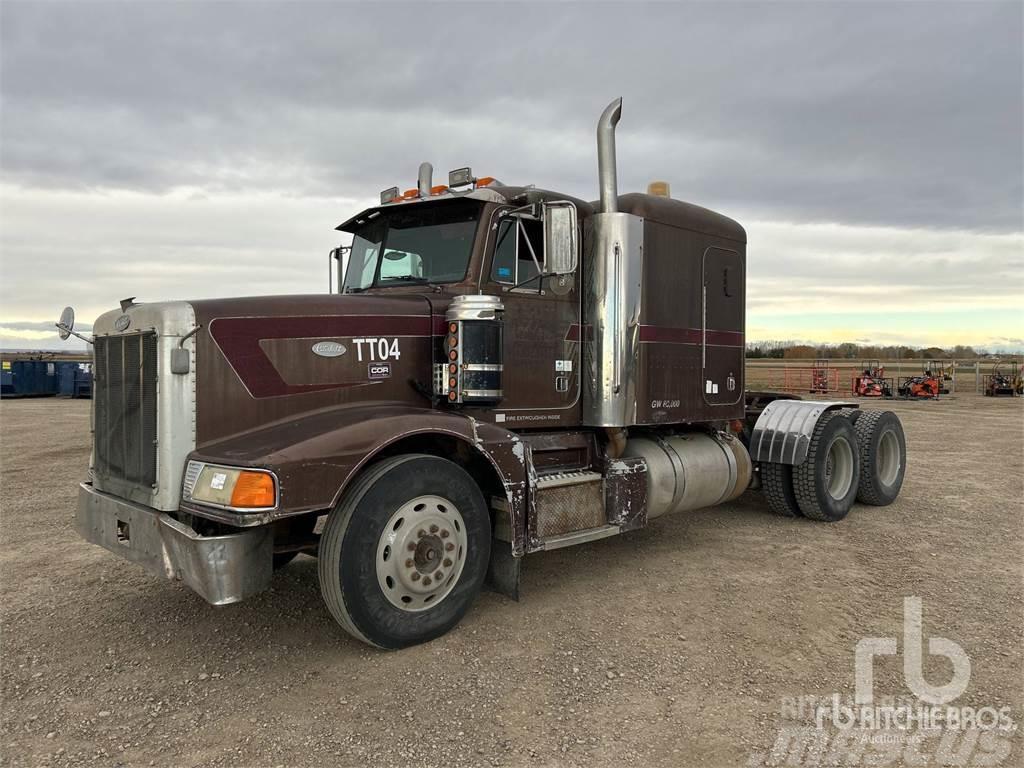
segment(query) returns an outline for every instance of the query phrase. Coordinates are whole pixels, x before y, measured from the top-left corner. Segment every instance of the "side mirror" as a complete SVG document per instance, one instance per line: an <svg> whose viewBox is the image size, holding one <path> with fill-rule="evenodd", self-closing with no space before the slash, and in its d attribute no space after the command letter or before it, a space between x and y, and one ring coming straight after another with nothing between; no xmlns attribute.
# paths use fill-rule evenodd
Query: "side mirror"
<svg viewBox="0 0 1024 768"><path fill-rule="evenodd" d="M560 276L575 273L578 263L577 213L575 206L568 202L552 202L543 204L544 254L545 273Z"/></svg>
<svg viewBox="0 0 1024 768"><path fill-rule="evenodd" d="M67 340L73 332L75 317L73 307L67 306L63 311L57 324L60 340Z"/></svg>
<svg viewBox="0 0 1024 768"><path fill-rule="evenodd" d="M75 314L73 308L69 306L62 311L59 321L55 325L58 330L59 336L62 340L66 340L72 335L81 340L92 345L92 340L73 330L75 319Z"/></svg>

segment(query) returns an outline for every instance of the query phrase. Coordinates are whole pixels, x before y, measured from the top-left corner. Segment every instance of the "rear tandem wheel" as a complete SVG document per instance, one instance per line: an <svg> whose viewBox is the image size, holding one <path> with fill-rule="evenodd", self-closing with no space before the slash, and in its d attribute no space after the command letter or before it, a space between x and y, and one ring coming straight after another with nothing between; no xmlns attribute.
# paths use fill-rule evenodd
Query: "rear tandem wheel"
<svg viewBox="0 0 1024 768"><path fill-rule="evenodd" d="M844 518L853 506L857 495L860 472L860 451L854 425L842 413L833 411L825 414L818 422L813 432L805 461L793 468L793 490L801 512L808 518L828 522L835 522Z"/></svg>

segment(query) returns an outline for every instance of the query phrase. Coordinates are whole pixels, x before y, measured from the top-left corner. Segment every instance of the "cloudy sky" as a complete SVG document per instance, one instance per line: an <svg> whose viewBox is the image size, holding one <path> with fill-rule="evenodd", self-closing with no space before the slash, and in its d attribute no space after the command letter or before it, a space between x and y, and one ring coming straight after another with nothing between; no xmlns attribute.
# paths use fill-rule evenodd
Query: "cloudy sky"
<svg viewBox="0 0 1024 768"><path fill-rule="evenodd" d="M430 159L439 175L463 164L512 184L532 183L589 199L597 198L594 126L601 109L616 95L625 98L618 145L620 190L643 190L650 179L670 180L674 196L719 210L745 224L749 239L748 338L1024 347L1024 104L1021 2L540 4L142 3L25 3L3 0L0 17L0 348L59 346L50 324L67 303L86 321L130 295L146 300L326 290L326 252L341 241L332 228L392 185L414 186L418 162Z"/></svg>

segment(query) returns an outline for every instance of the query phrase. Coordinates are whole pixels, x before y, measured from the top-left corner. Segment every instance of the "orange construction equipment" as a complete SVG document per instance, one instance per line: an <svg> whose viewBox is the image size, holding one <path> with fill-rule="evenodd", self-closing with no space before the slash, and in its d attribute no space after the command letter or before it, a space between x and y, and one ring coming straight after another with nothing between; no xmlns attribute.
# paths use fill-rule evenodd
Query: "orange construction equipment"
<svg viewBox="0 0 1024 768"><path fill-rule="evenodd" d="M941 391L941 380L928 369L921 376L908 377L901 380L898 389L899 396L909 398L938 398Z"/></svg>
<svg viewBox="0 0 1024 768"><path fill-rule="evenodd" d="M811 371L811 384L810 393L827 393L829 390L829 364L827 359L819 359L814 362Z"/></svg>
<svg viewBox="0 0 1024 768"><path fill-rule="evenodd" d="M990 374L987 374L984 378L983 395L988 396L1013 396L1022 394L1024 387L1016 360L1009 363L1009 372L1003 369L1004 364L999 362L995 363Z"/></svg>
<svg viewBox="0 0 1024 768"><path fill-rule="evenodd" d="M892 397L892 380L884 378L884 369L878 360L863 360L861 366L861 373L853 377L852 388L852 394L861 397Z"/></svg>

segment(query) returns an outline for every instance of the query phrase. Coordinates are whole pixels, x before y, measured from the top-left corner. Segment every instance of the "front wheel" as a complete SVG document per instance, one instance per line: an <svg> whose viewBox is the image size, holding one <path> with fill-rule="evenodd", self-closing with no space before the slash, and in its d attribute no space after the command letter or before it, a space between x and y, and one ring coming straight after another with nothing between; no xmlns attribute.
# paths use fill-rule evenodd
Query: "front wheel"
<svg viewBox="0 0 1024 768"><path fill-rule="evenodd" d="M366 470L329 516L320 542L319 575L322 595L332 616L354 637L381 648L394 649L429 641L447 632L459 622L479 592L485 576L490 553L491 532L488 511L480 489L469 474L451 461L430 455L408 455L386 459Z"/></svg>

